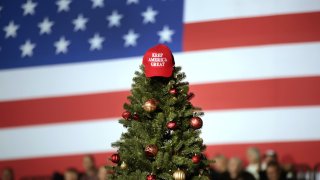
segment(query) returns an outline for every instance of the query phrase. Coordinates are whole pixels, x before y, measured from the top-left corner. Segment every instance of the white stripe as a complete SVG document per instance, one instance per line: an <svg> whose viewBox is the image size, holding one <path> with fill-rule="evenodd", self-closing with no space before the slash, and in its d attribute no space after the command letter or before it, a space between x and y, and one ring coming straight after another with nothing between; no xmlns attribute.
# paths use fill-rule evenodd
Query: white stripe
<svg viewBox="0 0 320 180"><path fill-rule="evenodd" d="M296 13L311 12L320 11L320 0L280 0L282 1L276 0L259 1L253 0L224 0L220 1L210 0L185 0L184 9L184 22L187 23L206 21L213 20L231 19L245 17L262 16L284 14L292 13Z"/></svg>
<svg viewBox="0 0 320 180"><path fill-rule="evenodd" d="M211 82L218 82L272 78L291 77L320 75L320 56L319 52L320 48L320 43L299 43L295 44L288 44L226 49L175 53L176 65L181 66L188 77L187 80L192 84ZM141 58L127 58L110 61L98 61L86 63L80 63L40 67L8 70L0 71L0 101L33 98L55 96L63 96L79 94L125 90L129 89L132 82L134 71L137 70L141 62Z"/></svg>
<svg viewBox="0 0 320 180"><path fill-rule="evenodd" d="M104 151L111 149L110 143L115 141L120 137L122 129L122 125L118 124L114 119L110 120L89 120L84 122L51 124L52 125L40 125L24 127L0 129L0 160L39 157L43 157L53 155L63 155L89 152Z"/></svg>
<svg viewBox="0 0 320 180"><path fill-rule="evenodd" d="M205 143L212 144L226 144L241 143L272 142L293 141L316 140L320 140L320 130L319 132L320 123L319 119L320 115L320 106L275 108L253 109L243 110L231 110L208 113L209 115L204 117L206 121L203 127L202 137L204 138Z"/></svg>
<svg viewBox="0 0 320 180"><path fill-rule="evenodd" d="M320 140L320 122L318 117L320 117L320 106L311 106L309 107L279 108L252 109L233 111L221 111L207 112L203 118L204 124L201 137L203 138L206 144L230 144L234 143L263 142L297 141L312 140ZM110 144L119 138L123 130L121 125L115 120L92 120L84 122L44 125L14 128L6 128L0 130L0 160L14 159L35 157L72 154L91 152L99 152L111 150Z"/></svg>

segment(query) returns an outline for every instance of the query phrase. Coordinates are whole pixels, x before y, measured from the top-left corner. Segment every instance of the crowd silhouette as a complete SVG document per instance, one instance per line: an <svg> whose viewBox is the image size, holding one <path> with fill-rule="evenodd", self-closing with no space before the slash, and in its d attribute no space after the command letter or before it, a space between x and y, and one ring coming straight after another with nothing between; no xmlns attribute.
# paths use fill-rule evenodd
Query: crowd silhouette
<svg viewBox="0 0 320 180"><path fill-rule="evenodd" d="M210 178L214 180L303 180L320 179L317 173L310 174L307 170L305 174L298 173L294 163L280 163L277 152L271 149L261 154L258 148L254 147L248 147L246 154L246 159L247 165L245 165L241 159L237 157L227 157L222 154L218 154L213 157L207 157L216 161L210 165ZM105 166L97 167L93 156L89 155L85 155L83 158L83 172L78 171L76 168L69 167L63 172L54 172L51 176L45 177L28 177L23 180L37 180L41 179L64 180L106 180L108 172ZM2 169L1 180L14 180L14 169L9 167Z"/></svg>

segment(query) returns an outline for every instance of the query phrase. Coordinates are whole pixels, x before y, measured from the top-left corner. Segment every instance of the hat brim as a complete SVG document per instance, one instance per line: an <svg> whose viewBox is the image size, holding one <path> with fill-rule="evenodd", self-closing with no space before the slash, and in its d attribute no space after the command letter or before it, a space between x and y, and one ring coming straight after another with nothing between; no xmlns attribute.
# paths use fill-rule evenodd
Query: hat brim
<svg viewBox="0 0 320 180"><path fill-rule="evenodd" d="M159 69L153 68L151 69L145 68L145 73L146 77L165 77L167 78L172 76L173 70L173 66L172 68L168 68L164 70L165 69Z"/></svg>

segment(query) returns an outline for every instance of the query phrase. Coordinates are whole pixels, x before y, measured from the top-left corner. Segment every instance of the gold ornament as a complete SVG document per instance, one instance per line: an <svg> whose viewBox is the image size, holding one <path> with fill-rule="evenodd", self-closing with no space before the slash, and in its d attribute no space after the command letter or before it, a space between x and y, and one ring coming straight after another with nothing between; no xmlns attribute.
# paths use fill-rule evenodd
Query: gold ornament
<svg viewBox="0 0 320 180"><path fill-rule="evenodd" d="M125 169L127 169L128 165L123 161L120 166L120 168L124 170Z"/></svg>
<svg viewBox="0 0 320 180"><path fill-rule="evenodd" d="M184 171L181 170L179 169L173 173L173 178L176 180L185 180L186 176L184 172Z"/></svg>
<svg viewBox="0 0 320 180"><path fill-rule="evenodd" d="M156 104L157 104L155 100L154 99L150 99L146 101L143 106L142 106L145 111L150 112L154 112L152 111L156 110L157 106Z"/></svg>

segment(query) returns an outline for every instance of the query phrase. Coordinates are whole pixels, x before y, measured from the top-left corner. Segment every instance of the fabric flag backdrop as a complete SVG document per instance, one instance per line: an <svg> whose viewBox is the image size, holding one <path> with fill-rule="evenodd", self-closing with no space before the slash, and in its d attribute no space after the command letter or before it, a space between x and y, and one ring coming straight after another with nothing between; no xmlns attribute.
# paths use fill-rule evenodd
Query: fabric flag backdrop
<svg viewBox="0 0 320 180"><path fill-rule="evenodd" d="M113 152L110 143L118 139L124 129L116 122L123 110L122 105L126 100L134 73L141 63L143 53L150 47L158 43L165 43L173 49L177 66L182 66L191 85L191 89L196 95L192 103L203 108L205 112L202 137L208 146L206 153L210 156L220 153L230 156L244 156L246 148L253 145L264 151L270 148L276 150L282 158L298 163L306 163L312 166L320 161L320 32L320 0L271 0L265 1L245 0L225 0L221 1L201 0L156 0L152 1L142 0L60 0L50 1L28 0L17 1L1 0L0 6L0 167L13 167L18 178L27 176L51 174L54 170L62 171L69 167L81 168L81 157L86 153L94 154L99 165L104 164L109 154Z"/></svg>

